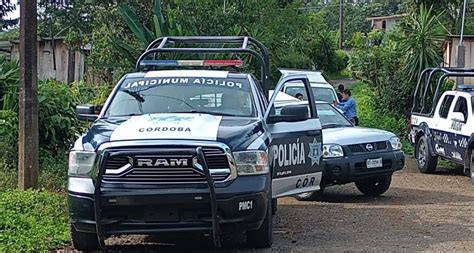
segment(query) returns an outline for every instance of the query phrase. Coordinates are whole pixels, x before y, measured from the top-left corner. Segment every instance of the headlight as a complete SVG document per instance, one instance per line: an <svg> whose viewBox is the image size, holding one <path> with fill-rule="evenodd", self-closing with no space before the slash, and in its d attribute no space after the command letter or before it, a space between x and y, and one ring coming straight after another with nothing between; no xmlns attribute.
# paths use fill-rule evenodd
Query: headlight
<svg viewBox="0 0 474 253"><path fill-rule="evenodd" d="M326 144L328 145L323 145L323 158L329 158L342 157L344 156L344 152L343 151L342 146L335 144Z"/></svg>
<svg viewBox="0 0 474 253"><path fill-rule="evenodd" d="M69 162L68 175L73 176L87 176L90 171L92 170L94 163L96 155L96 153L95 152L85 151L71 151L69 155Z"/></svg>
<svg viewBox="0 0 474 253"><path fill-rule="evenodd" d="M402 145L400 139L397 137L393 137L389 139L391 146L393 150L400 150L402 149Z"/></svg>
<svg viewBox="0 0 474 253"><path fill-rule="evenodd" d="M268 159L266 151L242 151L240 152L234 152L233 154L235 161L238 175L253 175L264 174L269 172Z"/></svg>

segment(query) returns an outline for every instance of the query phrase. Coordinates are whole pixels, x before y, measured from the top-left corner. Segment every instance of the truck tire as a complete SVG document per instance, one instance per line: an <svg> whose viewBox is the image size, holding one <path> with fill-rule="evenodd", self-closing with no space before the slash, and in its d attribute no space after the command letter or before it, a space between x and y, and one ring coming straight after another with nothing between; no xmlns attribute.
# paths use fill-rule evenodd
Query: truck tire
<svg viewBox="0 0 474 253"><path fill-rule="evenodd" d="M71 235L72 243L75 249L82 251L86 251L99 250L101 249L98 239L97 234L95 233L90 233L78 232L71 224Z"/></svg>
<svg viewBox="0 0 474 253"><path fill-rule="evenodd" d="M321 187L319 191L309 192L298 194L294 196L297 200L302 201L316 201L321 199L323 195L324 191L324 187Z"/></svg>
<svg viewBox="0 0 474 253"><path fill-rule="evenodd" d="M470 173L469 173L470 175L471 183L474 184L474 150L471 150L470 161L470 167L469 169Z"/></svg>
<svg viewBox="0 0 474 253"><path fill-rule="evenodd" d="M355 182L355 184L358 190L362 193L367 196L376 196L380 195L384 193L389 189L391 182L392 175L388 176L371 178L360 181Z"/></svg>
<svg viewBox="0 0 474 253"><path fill-rule="evenodd" d="M273 242L272 234L273 236L272 217L272 207L271 205L272 201L270 198L269 205L267 208L267 213L265 218L260 228L256 230L251 230L247 231L246 235L247 237L247 245L251 248L270 248Z"/></svg>
<svg viewBox="0 0 474 253"><path fill-rule="evenodd" d="M425 135L421 136L417 143L416 154L417 162L419 171L423 173L434 173L436 169L438 160L438 156L432 156L430 153L427 137Z"/></svg>

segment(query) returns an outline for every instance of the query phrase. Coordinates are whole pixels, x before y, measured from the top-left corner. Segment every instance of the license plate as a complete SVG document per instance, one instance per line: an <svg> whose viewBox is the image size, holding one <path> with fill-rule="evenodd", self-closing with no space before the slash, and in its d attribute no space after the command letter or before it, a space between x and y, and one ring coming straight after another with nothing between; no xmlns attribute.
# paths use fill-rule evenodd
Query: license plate
<svg viewBox="0 0 474 253"><path fill-rule="evenodd" d="M369 168L379 168L383 166L382 158L379 158L375 159L367 159L366 164L368 169Z"/></svg>

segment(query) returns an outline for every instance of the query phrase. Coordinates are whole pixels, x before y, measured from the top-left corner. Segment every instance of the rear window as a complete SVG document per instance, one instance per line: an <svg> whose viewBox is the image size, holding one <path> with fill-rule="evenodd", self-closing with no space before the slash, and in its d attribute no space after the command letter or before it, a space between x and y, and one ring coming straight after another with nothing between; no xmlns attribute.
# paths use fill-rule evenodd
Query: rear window
<svg viewBox="0 0 474 253"><path fill-rule="evenodd" d="M439 110L439 116L442 118L447 118L449 111L450 108L453 101L454 97L453 95L446 95L445 98L444 98Z"/></svg>
<svg viewBox="0 0 474 253"><path fill-rule="evenodd" d="M228 116L239 116L250 117L255 116L255 109L249 84L247 79L229 78L199 77L155 77L153 78L127 78L120 85L120 87L114 96L106 112L107 117L160 113L190 113L197 112Z"/></svg>
<svg viewBox="0 0 474 253"><path fill-rule="evenodd" d="M330 88L318 87L312 87L312 91L316 101L325 101L323 102L333 103L334 100L336 100L335 93L334 95L334 90ZM288 87L285 89L285 93L295 97L297 93L303 94L307 93L304 87L292 86L294 87ZM307 101L307 97L304 97L303 100Z"/></svg>
<svg viewBox="0 0 474 253"><path fill-rule="evenodd" d="M472 112L474 116L474 95L472 98L471 96L471 100Z"/></svg>

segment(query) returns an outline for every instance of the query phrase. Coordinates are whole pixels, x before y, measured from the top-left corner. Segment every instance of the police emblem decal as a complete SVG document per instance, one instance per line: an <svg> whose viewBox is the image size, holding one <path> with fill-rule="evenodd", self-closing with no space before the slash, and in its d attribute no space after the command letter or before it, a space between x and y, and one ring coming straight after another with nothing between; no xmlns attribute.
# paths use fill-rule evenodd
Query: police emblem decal
<svg viewBox="0 0 474 253"><path fill-rule="evenodd" d="M312 166L316 163L318 166L320 163L320 159L322 155L321 153L322 153L321 143L318 143L315 137L313 141L313 142L309 144L310 152L309 150L308 158L312 159L311 160L311 166Z"/></svg>
<svg viewBox="0 0 474 253"><path fill-rule="evenodd" d="M154 122L171 122L176 123L180 122L189 121L193 120L193 117L176 116L170 115L172 116L162 116L150 115L149 117L149 121Z"/></svg>

